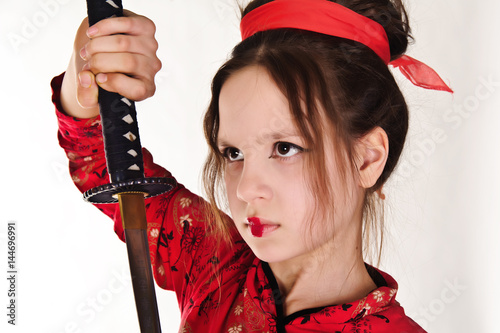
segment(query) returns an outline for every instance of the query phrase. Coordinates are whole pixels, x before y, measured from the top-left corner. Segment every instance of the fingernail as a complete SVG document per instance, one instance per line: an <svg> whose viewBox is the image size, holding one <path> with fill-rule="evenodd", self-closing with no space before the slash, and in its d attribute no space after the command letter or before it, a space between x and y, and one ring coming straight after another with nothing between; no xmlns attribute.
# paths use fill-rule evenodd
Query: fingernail
<svg viewBox="0 0 500 333"><path fill-rule="evenodd" d="M77 76L79 77L80 85L84 88L89 88L91 85L91 79L90 75L89 75L85 73L81 73Z"/></svg>
<svg viewBox="0 0 500 333"><path fill-rule="evenodd" d="M103 73L99 73L96 77L96 80L99 84L104 83L107 81L107 75Z"/></svg>
<svg viewBox="0 0 500 333"><path fill-rule="evenodd" d="M98 30L95 26L91 26L87 31L87 36L90 37L91 37L97 34Z"/></svg>
<svg viewBox="0 0 500 333"><path fill-rule="evenodd" d="M84 60L86 60L87 55L86 48L85 46L81 48L80 53L80 57Z"/></svg>
<svg viewBox="0 0 500 333"><path fill-rule="evenodd" d="M82 70L86 71L90 70L90 66L89 63L85 63L85 64L82 68Z"/></svg>

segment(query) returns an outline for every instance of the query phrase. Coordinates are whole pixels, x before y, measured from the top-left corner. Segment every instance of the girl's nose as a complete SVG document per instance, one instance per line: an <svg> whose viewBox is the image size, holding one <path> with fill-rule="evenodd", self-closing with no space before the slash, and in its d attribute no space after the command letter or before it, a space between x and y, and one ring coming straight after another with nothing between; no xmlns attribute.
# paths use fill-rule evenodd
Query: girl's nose
<svg viewBox="0 0 500 333"><path fill-rule="evenodd" d="M237 190L237 198L248 203L254 202L255 200L262 199L268 199L272 198L272 189L270 185L270 175L268 170L267 173L264 164L266 162L258 162L254 161L250 162L245 161L239 180Z"/></svg>

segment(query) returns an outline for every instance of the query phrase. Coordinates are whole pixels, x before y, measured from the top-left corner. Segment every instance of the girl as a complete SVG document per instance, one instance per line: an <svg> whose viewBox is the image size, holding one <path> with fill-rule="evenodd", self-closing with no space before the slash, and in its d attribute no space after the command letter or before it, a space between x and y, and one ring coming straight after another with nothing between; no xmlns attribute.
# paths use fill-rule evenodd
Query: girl
<svg viewBox="0 0 500 333"><path fill-rule="evenodd" d="M300 0L253 0L243 11L241 26L243 41L235 47L230 58L215 75L212 86L212 99L204 120L205 135L211 149L203 171L208 203L179 185L170 192L147 201L148 233L154 275L159 286L176 292L182 314L180 332L423 332L406 314L396 300L397 284L391 276L365 263L363 239L382 226L383 217L377 217L375 206L383 197L381 190L396 165L402 150L408 126L408 112L404 99L387 66L392 59L414 83L435 89L449 90L425 65L404 56L410 34L405 11L400 0L358 0L354 1ZM156 55L155 26L146 18L127 12L127 17L106 19L91 27L84 20L76 36L74 54L66 73L52 80L53 100L58 111L60 144L68 154L73 182L83 191L107 182L97 103L97 85L135 100L142 100L154 94L154 76L162 66ZM170 173L154 163L148 151L144 150L146 177L171 177ZM124 240L119 211L115 205L97 205L115 221L115 232ZM421 77L422 67L429 76Z"/></svg>

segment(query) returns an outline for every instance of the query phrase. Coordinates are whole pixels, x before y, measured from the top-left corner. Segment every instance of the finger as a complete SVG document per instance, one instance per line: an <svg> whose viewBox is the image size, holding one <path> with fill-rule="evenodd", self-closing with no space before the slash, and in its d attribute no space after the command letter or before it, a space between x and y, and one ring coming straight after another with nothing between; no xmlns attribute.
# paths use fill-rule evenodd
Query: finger
<svg viewBox="0 0 500 333"><path fill-rule="evenodd" d="M94 74L89 71L83 71L78 74L77 96L77 100L79 104L82 108L93 108L98 106L98 87L96 83Z"/></svg>
<svg viewBox="0 0 500 333"><path fill-rule="evenodd" d="M117 93L131 100L140 101L152 96L155 92L156 86L152 80L134 78L120 73L100 73L96 76L96 80L99 86L108 91Z"/></svg>
<svg viewBox="0 0 500 333"><path fill-rule="evenodd" d="M146 56L155 57L158 46L157 40L152 37L150 38L145 38L120 34L120 35L105 36L96 38L94 38L84 45L80 52L80 57L85 60L98 53L131 53L142 54Z"/></svg>
<svg viewBox="0 0 500 333"><path fill-rule="evenodd" d="M154 35L156 28L153 22L144 16L133 16L129 17L123 16L125 17L115 17L102 20L98 22L88 29L87 32L88 37L92 38L109 35L118 34L125 34L138 36L141 35Z"/></svg>
<svg viewBox="0 0 500 333"><path fill-rule="evenodd" d="M156 73L161 69L161 63L159 59L152 59L140 54L120 53L99 53L89 59L88 63L84 69L91 70L94 74L103 73L124 73L132 76L150 78L152 79Z"/></svg>

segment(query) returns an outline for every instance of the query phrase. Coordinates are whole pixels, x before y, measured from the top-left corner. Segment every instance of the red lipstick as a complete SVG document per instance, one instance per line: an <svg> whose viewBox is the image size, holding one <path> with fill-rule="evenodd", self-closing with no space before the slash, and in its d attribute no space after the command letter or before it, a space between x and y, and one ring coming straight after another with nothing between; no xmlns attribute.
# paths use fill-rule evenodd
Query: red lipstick
<svg viewBox="0 0 500 333"><path fill-rule="evenodd" d="M247 219L251 232L254 237L262 237L264 229L264 225L261 223L259 218L255 217L252 217Z"/></svg>

